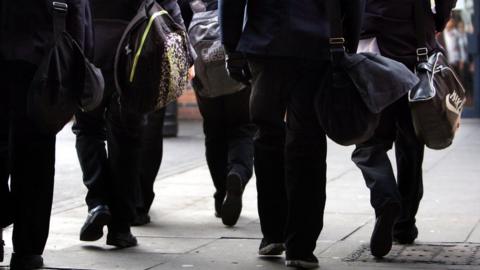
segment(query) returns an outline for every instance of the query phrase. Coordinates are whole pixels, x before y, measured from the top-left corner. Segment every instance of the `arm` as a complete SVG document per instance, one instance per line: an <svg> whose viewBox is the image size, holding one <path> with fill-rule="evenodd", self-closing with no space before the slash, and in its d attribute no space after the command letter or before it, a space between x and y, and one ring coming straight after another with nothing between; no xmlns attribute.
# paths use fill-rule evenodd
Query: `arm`
<svg viewBox="0 0 480 270"><path fill-rule="evenodd" d="M226 54L226 65L229 76L239 82L249 85L251 77L251 75L246 58L244 54L236 51L236 49L240 40L243 30L245 14L245 8L248 0L220 0L219 5L219 19L222 37L222 42L225 48Z"/></svg>
<svg viewBox="0 0 480 270"><path fill-rule="evenodd" d="M64 2L66 2L69 8L67 13L66 26L68 31L72 36L78 44L84 51L85 56L90 59L94 58L93 57L94 45L94 39L92 17L90 6L88 0L69 0Z"/></svg>
<svg viewBox="0 0 480 270"><path fill-rule="evenodd" d="M219 16L222 38L222 42L224 45L227 52L234 52L239 42L243 30L245 11L247 0L219 0Z"/></svg>
<svg viewBox="0 0 480 270"><path fill-rule="evenodd" d="M452 10L456 5L457 0L435 0L435 12L436 10L435 19L436 29L438 32L442 32L444 30L445 26L450 19L451 14Z"/></svg>
<svg viewBox="0 0 480 270"><path fill-rule="evenodd" d="M344 18L344 34L346 41L346 48L348 52L353 53L357 51L358 43L359 42L362 25L364 10L365 12L365 0L342 0L342 10Z"/></svg>

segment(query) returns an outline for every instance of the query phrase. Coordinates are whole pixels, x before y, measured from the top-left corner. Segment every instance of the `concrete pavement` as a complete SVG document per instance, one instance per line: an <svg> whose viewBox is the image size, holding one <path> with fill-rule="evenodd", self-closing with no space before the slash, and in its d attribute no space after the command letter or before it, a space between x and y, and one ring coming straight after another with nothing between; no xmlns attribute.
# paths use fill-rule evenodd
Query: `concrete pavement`
<svg viewBox="0 0 480 270"><path fill-rule="evenodd" d="M342 147L329 142L327 198L324 229L318 241L316 253L320 260L321 269L447 269L452 270L480 268L480 120L465 120L453 146L443 151L427 151L424 164L425 194L418 215L419 239L414 246L396 246L385 260L375 261L366 249L374 222L374 215L369 203L369 194L359 171L349 159L353 147ZM88 211L83 203L78 203L83 197L75 198L75 202L58 200L51 223L50 236L44 256L47 269L151 269L160 270L183 269L284 269L284 258L264 259L256 255L261 236L256 205L255 179L247 186L244 197L244 210L236 227L226 228L213 214L213 188L207 167L197 160L195 164L165 175L160 174L155 187L157 196L151 213L153 223L133 230L139 241L139 247L123 250L117 250L105 245L105 238L93 243L79 242L78 234ZM72 174L57 173L57 181L70 181L72 191L84 190L80 178L79 164L67 158L58 160L57 171L68 169ZM0 265L0 269L6 266L11 252L10 229L5 234L7 249L7 260ZM191 153L170 151L174 159L181 160L192 157ZM67 145L59 145L59 153L74 153L74 148L63 149ZM162 170L169 170L168 166L162 166ZM59 179L63 175L72 179ZM196 143L204 143L197 139Z"/></svg>

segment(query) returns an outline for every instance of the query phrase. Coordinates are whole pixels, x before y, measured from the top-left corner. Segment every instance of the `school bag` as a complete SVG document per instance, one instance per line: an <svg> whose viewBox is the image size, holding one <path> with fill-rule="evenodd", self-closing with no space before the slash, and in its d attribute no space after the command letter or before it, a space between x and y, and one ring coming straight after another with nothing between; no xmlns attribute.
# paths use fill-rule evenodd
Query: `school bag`
<svg viewBox="0 0 480 270"><path fill-rule="evenodd" d="M196 77L194 86L199 86L194 88L200 96L211 98L231 94L243 90L246 86L241 83L234 80L228 75L225 63L225 51L222 44L221 39L220 27L218 19L218 10L207 11L205 3L201 0L190 1L190 5L193 13L193 17L188 31L190 41L197 55L194 64Z"/></svg>
<svg viewBox="0 0 480 270"><path fill-rule="evenodd" d="M93 65L86 57L81 47L66 29L66 22L67 16L74 16L75 12L64 0L56 0L51 2L54 39L49 50L40 64L31 83L27 98L27 113L34 122L39 130L46 134L56 134L72 119L75 112L80 111L92 111L101 103L104 91L104 79L101 70ZM84 25L85 21L79 21L79 25ZM80 18L87 21L90 18Z"/></svg>
<svg viewBox="0 0 480 270"><path fill-rule="evenodd" d="M157 3L153 0L144 0L140 6L135 16L129 23L124 32L117 48L114 63L114 77L116 88L119 94L119 101L122 110L143 114L159 110L178 98L183 92L187 85L189 63L188 38L183 26L177 24L168 13Z"/></svg>
<svg viewBox="0 0 480 270"><path fill-rule="evenodd" d="M409 100L412 116L414 126L417 137L429 148L438 150L446 148L452 144L456 132L460 125L461 116L466 99L466 92L459 77L448 63L447 57L440 51L429 52L425 45L426 41L425 16L424 11L426 7L418 0L415 4L415 9L416 35L418 44L416 74L420 79L420 83L409 92Z"/></svg>

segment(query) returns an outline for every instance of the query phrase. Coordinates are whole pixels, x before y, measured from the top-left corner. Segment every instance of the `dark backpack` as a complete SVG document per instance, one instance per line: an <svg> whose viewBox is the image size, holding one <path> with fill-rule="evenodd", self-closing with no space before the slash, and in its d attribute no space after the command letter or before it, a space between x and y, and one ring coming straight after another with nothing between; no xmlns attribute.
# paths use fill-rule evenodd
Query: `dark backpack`
<svg viewBox="0 0 480 270"><path fill-rule="evenodd" d="M79 110L84 111L90 111L96 108L102 101L104 89L104 80L101 71L92 64L85 56L83 51L78 44L66 30L66 17L69 10L67 4L61 0L52 1L53 15L53 23L54 41L51 49L41 63L32 81L28 95L27 108L30 118L34 120L39 129L48 134L56 134L71 120L75 112Z"/></svg>
<svg viewBox="0 0 480 270"><path fill-rule="evenodd" d="M140 6L136 15L130 22L123 34L116 52L114 67L114 77L117 90L119 93L121 109L143 114L158 110L175 100L182 94L187 85L189 63L188 38L185 29L176 23L168 13L157 3L153 0L145 0Z"/></svg>
<svg viewBox="0 0 480 270"><path fill-rule="evenodd" d="M194 14L188 31L190 41L197 55L195 62L196 81L202 84L195 88L198 94L205 97L214 97L231 94L239 91L245 88L245 85L232 79L228 74L225 64L225 52L221 40L220 26L218 19L218 10L206 11L205 4L202 0L190 1L190 5Z"/></svg>

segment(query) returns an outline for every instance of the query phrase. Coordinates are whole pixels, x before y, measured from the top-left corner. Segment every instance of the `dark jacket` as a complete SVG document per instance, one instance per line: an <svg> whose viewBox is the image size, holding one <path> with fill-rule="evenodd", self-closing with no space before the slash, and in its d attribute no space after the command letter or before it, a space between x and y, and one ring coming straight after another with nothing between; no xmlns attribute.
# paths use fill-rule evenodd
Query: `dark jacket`
<svg viewBox="0 0 480 270"><path fill-rule="evenodd" d="M0 12L0 55L7 60L23 60L38 65L52 43L53 37L53 33L51 3L54 1L26 0L2 0L2 4ZM67 30L85 51L87 55L91 54L93 47L93 34L91 22L91 17L89 4L87 0L65 0L69 7L69 12L67 18Z"/></svg>
<svg viewBox="0 0 480 270"><path fill-rule="evenodd" d="M416 26L414 12L414 4L416 0L367 0L366 11L364 18L362 33L362 38L367 38L376 37L382 55L396 60L405 64L412 69L416 62L416 50L418 46L415 32ZM419 0L424 2L424 9L426 18L424 27L427 35L427 48L431 51L438 48L435 38L436 32L442 32L450 17L451 11L455 6L457 0L435 0L436 14L433 13L430 4L430 0Z"/></svg>
<svg viewBox="0 0 480 270"><path fill-rule="evenodd" d="M224 46L230 51L236 50L251 54L266 56L280 56L315 59L329 59L328 40L330 31L326 10L326 0L258 0L252 1L242 0L220 0L220 16ZM361 26L361 16L363 8L363 0L341 0L346 19L344 25L346 38L348 42L347 46L349 51L355 51ZM244 22L245 8L247 17ZM244 23L247 22L243 31L242 31Z"/></svg>

